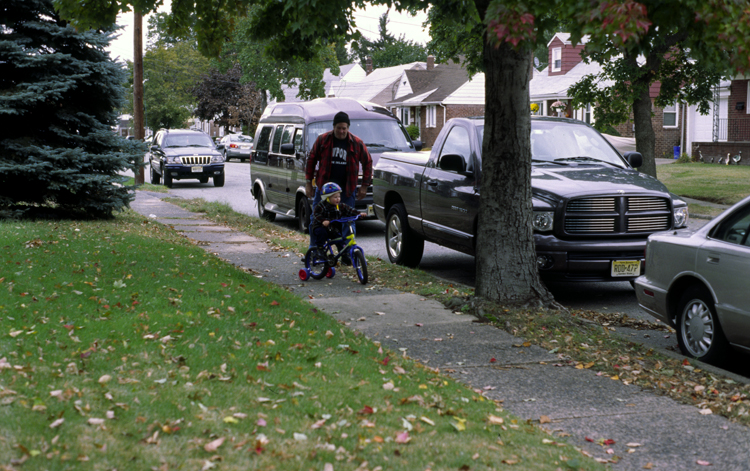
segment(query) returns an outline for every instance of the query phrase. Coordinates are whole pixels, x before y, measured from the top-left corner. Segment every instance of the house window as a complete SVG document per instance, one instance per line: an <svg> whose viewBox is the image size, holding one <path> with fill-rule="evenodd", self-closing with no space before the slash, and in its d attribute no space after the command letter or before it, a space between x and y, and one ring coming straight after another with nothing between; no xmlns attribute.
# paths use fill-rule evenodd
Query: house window
<svg viewBox="0 0 750 471"><path fill-rule="evenodd" d="M400 118L403 124L406 126L410 124L410 108L406 107L402 107L400 110Z"/></svg>
<svg viewBox="0 0 750 471"><path fill-rule="evenodd" d="M671 105L664 107L663 112L663 127L677 127L677 121L678 107L676 103Z"/></svg>
<svg viewBox="0 0 750 471"><path fill-rule="evenodd" d="M426 118L426 127L428 128L432 128L436 127L436 105L429 105L428 107L427 105Z"/></svg>
<svg viewBox="0 0 750 471"><path fill-rule="evenodd" d="M591 104L587 104L585 109L584 112L584 120L587 124L591 124L592 111Z"/></svg>
<svg viewBox="0 0 750 471"><path fill-rule="evenodd" d="M551 70L552 72L556 72L561 71L561 48L553 48L552 51L552 60L551 62L552 66Z"/></svg>

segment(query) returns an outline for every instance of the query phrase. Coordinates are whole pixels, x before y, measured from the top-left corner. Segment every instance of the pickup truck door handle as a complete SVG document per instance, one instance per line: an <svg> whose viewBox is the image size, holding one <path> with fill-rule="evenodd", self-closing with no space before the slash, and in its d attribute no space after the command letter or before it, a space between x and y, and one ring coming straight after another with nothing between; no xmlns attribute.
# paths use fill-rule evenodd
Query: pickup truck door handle
<svg viewBox="0 0 750 471"><path fill-rule="evenodd" d="M707 263L712 264L717 264L720 262L720 258L718 254L708 254L707 259Z"/></svg>
<svg viewBox="0 0 750 471"><path fill-rule="evenodd" d="M430 186L437 186L438 182L435 180L427 180L425 183Z"/></svg>

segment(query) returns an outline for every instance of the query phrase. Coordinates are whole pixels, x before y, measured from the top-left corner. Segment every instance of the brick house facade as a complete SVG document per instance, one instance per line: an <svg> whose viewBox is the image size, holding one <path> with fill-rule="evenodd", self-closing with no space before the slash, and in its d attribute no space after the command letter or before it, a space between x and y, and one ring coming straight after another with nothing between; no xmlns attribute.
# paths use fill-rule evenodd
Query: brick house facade
<svg viewBox="0 0 750 471"><path fill-rule="evenodd" d="M558 115L550 108L554 102L558 101L568 104L562 116L578 119L593 124L593 114L591 108L583 109L571 109L571 99L568 95L568 89L585 76L598 73L602 68L597 64L585 64L580 56L585 44L572 45L569 33L556 33L548 44L549 66L543 70L534 72L530 85L530 98L532 103L538 103L540 110L535 114L548 115ZM655 157L674 157L674 147L680 145L684 125L679 106L676 110L668 110L667 125L664 120L664 110L654 106L652 101L652 123L656 138ZM614 127L622 137L635 137L632 116L627 122ZM651 86L650 93L652 100L658 95L661 85L657 83ZM675 119L672 126L670 119Z"/></svg>

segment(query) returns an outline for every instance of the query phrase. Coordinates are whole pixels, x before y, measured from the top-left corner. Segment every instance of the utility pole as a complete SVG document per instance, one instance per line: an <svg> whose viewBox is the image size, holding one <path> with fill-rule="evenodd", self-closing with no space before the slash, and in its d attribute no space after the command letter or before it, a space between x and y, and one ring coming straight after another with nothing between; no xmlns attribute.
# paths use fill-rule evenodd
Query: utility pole
<svg viewBox="0 0 750 471"><path fill-rule="evenodd" d="M136 140L142 142L145 136L144 121L143 88L143 56L142 33L142 13L134 8L134 58L133 65L134 81L133 104L134 114L133 118L135 135ZM135 176L135 183L139 185L144 183L144 167L140 166L138 172Z"/></svg>

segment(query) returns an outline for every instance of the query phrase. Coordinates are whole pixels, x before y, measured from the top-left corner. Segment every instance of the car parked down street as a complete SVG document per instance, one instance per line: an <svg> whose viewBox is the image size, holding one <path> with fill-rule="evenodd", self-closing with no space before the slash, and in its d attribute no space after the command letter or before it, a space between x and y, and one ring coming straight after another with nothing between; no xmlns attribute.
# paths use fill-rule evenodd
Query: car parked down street
<svg viewBox="0 0 750 471"><path fill-rule="evenodd" d="M221 139L218 148L222 151L225 162L231 159L238 159L242 162L251 158L251 154L253 147L253 139L252 137L239 134L228 134Z"/></svg>
<svg viewBox="0 0 750 471"><path fill-rule="evenodd" d="M677 230L652 234L648 239L646 251L646 273L635 281L636 293L640 307L655 317L676 328L679 347L685 355L708 363L719 364L728 359L732 349L750 351L750 284L748 280L750 273L750 196L733 206L698 230Z"/></svg>

